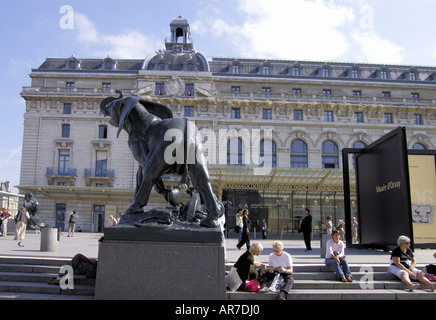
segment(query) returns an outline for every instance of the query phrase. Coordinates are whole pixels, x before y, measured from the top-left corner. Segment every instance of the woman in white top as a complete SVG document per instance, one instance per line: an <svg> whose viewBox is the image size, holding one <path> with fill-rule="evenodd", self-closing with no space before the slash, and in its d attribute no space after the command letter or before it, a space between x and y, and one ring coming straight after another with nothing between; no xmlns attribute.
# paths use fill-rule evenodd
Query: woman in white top
<svg viewBox="0 0 436 320"><path fill-rule="evenodd" d="M332 230L332 239L328 240L326 246L326 255L325 262L326 266L333 266L335 270L336 275L339 280L343 282L352 282L352 275L347 262L345 258L345 243L340 240L340 230Z"/></svg>
<svg viewBox="0 0 436 320"><path fill-rule="evenodd" d="M293 263L291 255L283 251L284 247L283 243L281 241L277 241L273 243L273 252L269 256L269 266L267 270L268 274L267 275L267 279L280 272L284 280L285 284L281 289L279 296L279 300L286 300L287 296L293 285L294 279L292 275L293 269ZM270 277L268 277L269 273Z"/></svg>

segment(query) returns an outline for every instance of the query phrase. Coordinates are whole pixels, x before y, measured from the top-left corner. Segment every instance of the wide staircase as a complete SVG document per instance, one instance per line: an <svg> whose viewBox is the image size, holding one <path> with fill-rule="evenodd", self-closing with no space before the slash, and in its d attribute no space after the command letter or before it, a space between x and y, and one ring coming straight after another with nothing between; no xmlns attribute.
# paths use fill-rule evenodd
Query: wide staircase
<svg viewBox="0 0 436 320"><path fill-rule="evenodd" d="M74 288L70 289L61 289L60 285L47 284L49 281L57 276L61 267L67 263L71 259L30 257L14 257L0 256L0 300L16 299L27 300L94 300L95 279L90 279L83 276L74 276Z"/></svg>
<svg viewBox="0 0 436 320"><path fill-rule="evenodd" d="M408 292L402 282L394 276L387 273L387 265L374 264L364 266L350 264L354 282L350 283L342 283L335 279L335 275L332 269L321 264L294 264L294 287L288 296L288 300L421 300L436 300L436 292L431 292L423 286L413 292ZM84 276L74 276L74 289L63 289L58 285L47 284L52 278L56 277L61 267L70 260L60 258L18 257L0 256L0 300L14 299L29 300L35 299L40 300L93 300L95 291L95 279L89 279ZM227 291L227 300L272 300L277 298L277 293L267 292L233 292ZM232 264L226 264L226 271L230 270ZM422 270L424 264L417 267Z"/></svg>
<svg viewBox="0 0 436 320"><path fill-rule="evenodd" d="M432 292L423 285L418 289L412 292L405 290L405 285L397 278L391 274L387 273L387 265L374 264L363 266L350 264L350 269L353 275L353 282L343 283L337 280L333 269L322 264L296 264L294 267L294 284L292 289L288 296L288 300L416 300L436 300L436 292ZM270 300L277 299L278 294L270 292L233 292L227 291L227 300ZM228 272L233 264L226 264L226 269ZM425 265L418 265L418 267L421 271Z"/></svg>

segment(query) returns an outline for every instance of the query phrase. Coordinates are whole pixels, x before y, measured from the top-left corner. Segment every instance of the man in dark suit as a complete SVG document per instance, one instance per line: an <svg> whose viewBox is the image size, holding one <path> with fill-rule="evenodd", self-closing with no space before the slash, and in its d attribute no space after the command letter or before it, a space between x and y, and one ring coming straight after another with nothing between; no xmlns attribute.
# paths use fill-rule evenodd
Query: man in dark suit
<svg viewBox="0 0 436 320"><path fill-rule="evenodd" d="M300 227L299 232L303 232L303 236L306 247L306 248L305 252L310 251L312 250L310 240L311 240L312 224L312 216L310 215L310 211L307 207L304 212L305 216L302 221Z"/></svg>

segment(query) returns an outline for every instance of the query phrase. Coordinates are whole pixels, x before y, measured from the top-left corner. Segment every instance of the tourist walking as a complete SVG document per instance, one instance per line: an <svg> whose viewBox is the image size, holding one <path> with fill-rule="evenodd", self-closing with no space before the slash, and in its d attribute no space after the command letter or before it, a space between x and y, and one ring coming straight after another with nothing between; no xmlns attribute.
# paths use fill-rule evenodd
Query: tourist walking
<svg viewBox="0 0 436 320"><path fill-rule="evenodd" d="M19 247L25 247L22 243L25 239L26 230L27 226L27 222L30 217L30 216L25 207L21 207L23 208L19 211L17 213L15 216L16 228L15 234L15 238L14 239L19 241L18 244Z"/></svg>
<svg viewBox="0 0 436 320"><path fill-rule="evenodd" d="M1 212L0 217L1 223L0 227L1 231L1 236L6 237L7 233L7 225L8 219L11 215L6 211L6 208L1 208Z"/></svg>
<svg viewBox="0 0 436 320"><path fill-rule="evenodd" d="M266 234L268 229L267 226L266 220L264 219L262 219L262 226L261 224L262 235L263 239L266 239L267 238Z"/></svg>
<svg viewBox="0 0 436 320"><path fill-rule="evenodd" d="M68 237L70 237L70 233L72 238L74 236L74 232L76 224L77 216L76 211L73 211L70 213L69 222Z"/></svg>
<svg viewBox="0 0 436 320"><path fill-rule="evenodd" d="M249 213L248 209L243 209L243 217L242 219L243 223L241 240L238 242L237 247L239 251L245 243L248 251L250 247L250 232L251 222L248 216L250 214Z"/></svg>

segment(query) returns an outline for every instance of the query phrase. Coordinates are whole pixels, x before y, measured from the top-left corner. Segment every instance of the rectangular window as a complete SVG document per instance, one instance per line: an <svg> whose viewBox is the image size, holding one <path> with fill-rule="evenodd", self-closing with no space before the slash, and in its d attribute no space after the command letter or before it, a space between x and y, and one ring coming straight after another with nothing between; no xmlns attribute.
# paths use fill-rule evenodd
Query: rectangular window
<svg viewBox="0 0 436 320"><path fill-rule="evenodd" d="M323 92L324 98L325 100L329 100L331 99L332 91L329 89L324 89Z"/></svg>
<svg viewBox="0 0 436 320"><path fill-rule="evenodd" d="M64 106L63 110L63 114L71 114L72 112L72 104L70 103L65 103Z"/></svg>
<svg viewBox="0 0 436 320"><path fill-rule="evenodd" d="M70 136L70 125L68 124L63 124L62 127L62 137L65 138L69 138Z"/></svg>
<svg viewBox="0 0 436 320"><path fill-rule="evenodd" d="M383 100L388 101L390 100L391 94L392 93L388 92L385 91L383 92L382 93Z"/></svg>
<svg viewBox="0 0 436 320"><path fill-rule="evenodd" d="M75 86L74 82L66 82L66 90L69 91L73 91L74 86Z"/></svg>
<svg viewBox="0 0 436 320"><path fill-rule="evenodd" d="M240 119L240 108L232 108L232 112L231 117L233 119Z"/></svg>
<svg viewBox="0 0 436 320"><path fill-rule="evenodd" d="M109 90L111 89L111 83L102 83L102 89Z"/></svg>
<svg viewBox="0 0 436 320"><path fill-rule="evenodd" d="M411 98L413 102L418 102L419 97L419 93L411 93Z"/></svg>
<svg viewBox="0 0 436 320"><path fill-rule="evenodd" d="M263 97L267 98L271 96L271 88L269 87L262 87L262 97Z"/></svg>
<svg viewBox="0 0 436 320"><path fill-rule="evenodd" d="M187 117L194 117L194 107L192 106L185 106L184 112L184 116Z"/></svg>
<svg viewBox="0 0 436 320"><path fill-rule="evenodd" d="M70 151L66 150L59 150L58 169L58 174L61 175L68 175L69 171Z"/></svg>
<svg viewBox="0 0 436 320"><path fill-rule="evenodd" d="M294 110L294 120L297 121L302 121L303 119L303 117L302 110Z"/></svg>
<svg viewBox="0 0 436 320"><path fill-rule="evenodd" d="M301 88L293 88L292 91L292 97L295 98L301 98L301 92L302 94Z"/></svg>
<svg viewBox="0 0 436 320"><path fill-rule="evenodd" d="M155 90L155 95L160 95L158 96L164 95L164 83L156 83Z"/></svg>
<svg viewBox="0 0 436 320"><path fill-rule="evenodd" d="M272 119L271 109L263 109L263 119L270 120Z"/></svg>
<svg viewBox="0 0 436 320"><path fill-rule="evenodd" d="M355 121L358 123L363 123L363 113L361 112L355 112Z"/></svg>
<svg viewBox="0 0 436 320"><path fill-rule="evenodd" d="M96 176L106 176L107 168L107 161L108 155L107 151L96 151L96 163L95 172Z"/></svg>
<svg viewBox="0 0 436 320"><path fill-rule="evenodd" d="M353 96L356 97L360 97L361 95L361 91L359 90L353 90Z"/></svg>
<svg viewBox="0 0 436 320"><path fill-rule="evenodd" d="M333 111L325 111L324 113L325 117L325 121L328 122L333 122Z"/></svg>
<svg viewBox="0 0 436 320"><path fill-rule="evenodd" d="M98 138L101 139L107 139L107 126L105 125L100 125L98 129L99 129Z"/></svg>
<svg viewBox="0 0 436 320"><path fill-rule="evenodd" d="M393 122L392 113L385 113L384 115L386 125L387 124L392 124Z"/></svg>
<svg viewBox="0 0 436 320"><path fill-rule="evenodd" d="M231 89L231 94L234 95L239 95L240 93L240 87L238 86L232 86Z"/></svg>
<svg viewBox="0 0 436 320"><path fill-rule="evenodd" d="M420 125L424 124L422 122L422 118L421 114L414 114L414 124L416 125Z"/></svg>

